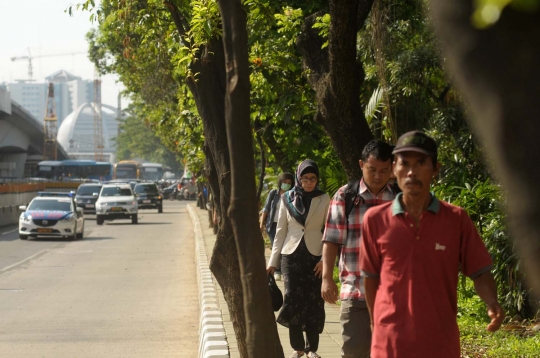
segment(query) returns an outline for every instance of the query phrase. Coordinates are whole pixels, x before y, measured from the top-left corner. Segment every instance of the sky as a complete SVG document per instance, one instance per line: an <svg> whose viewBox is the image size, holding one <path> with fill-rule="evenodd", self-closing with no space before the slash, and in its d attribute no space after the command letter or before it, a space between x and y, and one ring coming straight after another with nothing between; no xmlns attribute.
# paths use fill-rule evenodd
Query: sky
<svg viewBox="0 0 540 358"><path fill-rule="evenodd" d="M65 70L85 80L94 80L94 66L87 57L88 46L85 36L88 31L97 25L90 22L90 12L75 11L71 17L65 10L71 5L84 2L82 0L0 0L0 83L7 82L28 78L28 60L11 61L11 57L22 56L27 56L29 50L32 56L33 78L38 82L44 82L45 77L61 69ZM123 88L116 75L102 76L102 103L116 107L118 94ZM123 99L122 107L126 108L127 100ZM58 55L62 56L48 57L48 55Z"/></svg>

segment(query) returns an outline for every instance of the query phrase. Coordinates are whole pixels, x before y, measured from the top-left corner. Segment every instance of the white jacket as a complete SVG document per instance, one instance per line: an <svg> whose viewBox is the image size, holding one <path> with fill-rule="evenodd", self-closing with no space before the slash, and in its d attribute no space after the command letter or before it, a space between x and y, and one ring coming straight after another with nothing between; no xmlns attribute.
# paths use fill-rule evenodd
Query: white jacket
<svg viewBox="0 0 540 358"><path fill-rule="evenodd" d="M303 236L310 253L315 256L320 256L322 253L322 239L324 227L330 202L330 196L326 193L312 199L305 226L303 226L294 219L289 213L285 205L281 204L278 217L277 228L271 255L269 261L268 266L279 268L281 264L280 254L292 254L297 248Z"/></svg>

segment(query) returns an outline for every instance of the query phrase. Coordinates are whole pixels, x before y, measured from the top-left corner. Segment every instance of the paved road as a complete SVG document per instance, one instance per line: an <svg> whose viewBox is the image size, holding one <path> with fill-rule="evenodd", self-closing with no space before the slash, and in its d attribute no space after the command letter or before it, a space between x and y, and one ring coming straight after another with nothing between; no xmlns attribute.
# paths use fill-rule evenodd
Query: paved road
<svg viewBox="0 0 540 358"><path fill-rule="evenodd" d="M139 215L139 225L133 225L127 220L117 220L98 227L93 216L86 216L84 240L70 241L53 239L19 240L15 227L0 228L0 357L54 357L196 357L198 348L198 298L195 265L195 247L191 223L183 202L167 202L164 206L164 214L158 214L156 210L142 210Z"/></svg>

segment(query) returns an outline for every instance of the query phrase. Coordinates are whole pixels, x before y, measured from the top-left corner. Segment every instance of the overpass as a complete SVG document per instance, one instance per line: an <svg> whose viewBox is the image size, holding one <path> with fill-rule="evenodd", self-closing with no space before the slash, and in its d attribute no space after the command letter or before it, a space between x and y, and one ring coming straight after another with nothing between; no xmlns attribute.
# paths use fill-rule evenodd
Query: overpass
<svg viewBox="0 0 540 358"><path fill-rule="evenodd" d="M18 178L29 177L34 175L37 163L42 160L43 154L43 141L44 133L43 124L40 122L20 105L12 100L9 92L4 88L0 86L0 178ZM59 160L68 159L68 154L59 144L57 154Z"/></svg>

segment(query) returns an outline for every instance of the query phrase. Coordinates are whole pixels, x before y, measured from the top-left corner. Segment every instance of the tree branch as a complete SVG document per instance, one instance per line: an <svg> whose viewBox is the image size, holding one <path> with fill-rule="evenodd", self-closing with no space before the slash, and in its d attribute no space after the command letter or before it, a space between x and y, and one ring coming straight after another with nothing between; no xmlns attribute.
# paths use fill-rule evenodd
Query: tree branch
<svg viewBox="0 0 540 358"><path fill-rule="evenodd" d="M276 161L281 170L285 172L290 172L293 170L294 166L290 159L287 157L275 139L273 135L273 125L270 125L262 129L262 137L264 141L270 150Z"/></svg>
<svg viewBox="0 0 540 358"><path fill-rule="evenodd" d="M181 36L185 36L190 29L189 24L178 8L176 4L175 4L170 0L165 0L163 3L169 10L174 23Z"/></svg>
<svg viewBox="0 0 540 358"><path fill-rule="evenodd" d="M442 92L439 94L438 99L441 102L443 102L446 96L451 88L451 85L449 84L447 85L446 85Z"/></svg>
<svg viewBox="0 0 540 358"><path fill-rule="evenodd" d="M365 1L360 1L358 5L357 18L357 31L361 30L368 16L371 11L374 1L375 0L363 0Z"/></svg>

